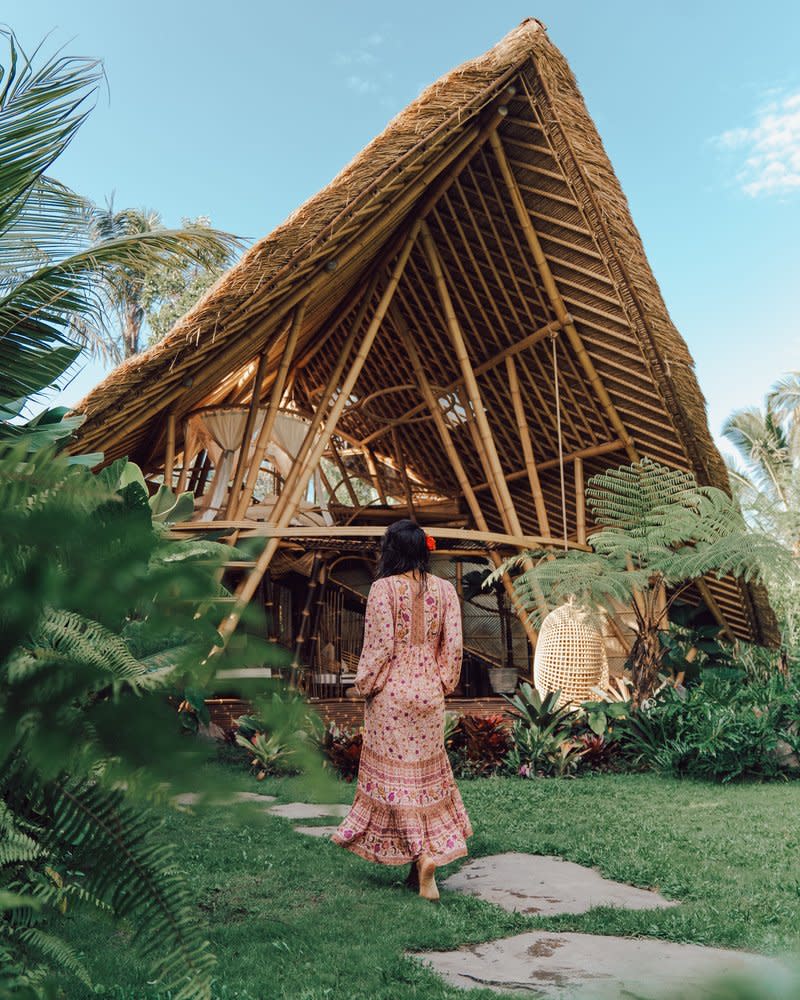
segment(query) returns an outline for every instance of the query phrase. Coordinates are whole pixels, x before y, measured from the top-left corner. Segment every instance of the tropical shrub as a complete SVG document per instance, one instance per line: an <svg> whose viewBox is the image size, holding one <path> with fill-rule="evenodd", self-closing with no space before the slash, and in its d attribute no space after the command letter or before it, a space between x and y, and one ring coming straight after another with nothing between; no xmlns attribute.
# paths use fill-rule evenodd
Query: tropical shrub
<svg viewBox="0 0 800 1000"><path fill-rule="evenodd" d="M656 687L666 650L660 635L667 627L670 610L697 579L712 571L721 576L729 573L746 580L762 577L767 565L773 575L795 576L791 555L771 535L748 529L736 502L721 490L698 485L692 474L645 460L591 478L587 485L587 503L600 530L590 537L591 552L576 550L534 553L514 557L488 578L495 581L499 574L534 560L514 581L516 592L534 622L542 619L541 594L552 607L574 597L585 607L614 613L616 603L629 606L636 618L636 636L629 658L636 703L646 700Z"/></svg>
<svg viewBox="0 0 800 1000"><path fill-rule="evenodd" d="M504 766L505 758L510 748L511 740L509 720L502 714L484 717L472 715L457 716L452 725L446 728L445 743L452 768L456 777L473 777L486 776L497 772Z"/></svg>
<svg viewBox="0 0 800 1000"><path fill-rule="evenodd" d="M704 683L682 690L666 687L624 722L620 746L632 765L672 775L726 782L743 778L767 779L786 776L798 747L798 692L776 679L769 685L751 686L743 684L741 675L734 678L711 675Z"/></svg>
<svg viewBox="0 0 800 1000"><path fill-rule="evenodd" d="M348 782L354 781L357 777L363 742L363 733L359 730L343 729L332 724L323 730L318 744L332 769L339 777Z"/></svg>
<svg viewBox="0 0 800 1000"><path fill-rule="evenodd" d="M562 776L576 771L581 755L581 747L572 732L574 713L568 706L558 707L560 691L552 692L544 698L526 681L512 697L504 696L513 708L515 716L511 731L511 746L505 758L505 770L509 773L529 777L544 775Z"/></svg>

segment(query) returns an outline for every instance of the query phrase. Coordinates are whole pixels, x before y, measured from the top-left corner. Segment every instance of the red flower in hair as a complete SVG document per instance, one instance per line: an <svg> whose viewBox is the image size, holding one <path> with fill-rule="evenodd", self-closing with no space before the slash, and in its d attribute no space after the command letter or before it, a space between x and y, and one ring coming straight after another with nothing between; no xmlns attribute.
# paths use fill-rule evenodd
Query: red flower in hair
<svg viewBox="0 0 800 1000"><path fill-rule="evenodd" d="M427 549L430 551L436 551L436 543L435 539L431 536L426 534L425 538Z"/></svg>

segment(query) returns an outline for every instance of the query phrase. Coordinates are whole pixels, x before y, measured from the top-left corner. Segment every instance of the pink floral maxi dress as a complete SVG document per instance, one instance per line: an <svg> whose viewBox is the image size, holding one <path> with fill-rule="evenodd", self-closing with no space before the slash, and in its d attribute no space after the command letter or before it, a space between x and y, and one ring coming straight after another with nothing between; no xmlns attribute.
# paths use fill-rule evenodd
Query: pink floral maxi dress
<svg viewBox="0 0 800 1000"><path fill-rule="evenodd" d="M467 853L466 839L473 833L444 748L444 696L456 687L461 669L462 641L460 606L453 585L428 574L424 593L417 582L402 576L382 577L371 586L366 612L364 642L356 677L356 691L366 698L363 742L356 795L352 807L332 840L367 860L395 866L428 854L441 866Z"/></svg>

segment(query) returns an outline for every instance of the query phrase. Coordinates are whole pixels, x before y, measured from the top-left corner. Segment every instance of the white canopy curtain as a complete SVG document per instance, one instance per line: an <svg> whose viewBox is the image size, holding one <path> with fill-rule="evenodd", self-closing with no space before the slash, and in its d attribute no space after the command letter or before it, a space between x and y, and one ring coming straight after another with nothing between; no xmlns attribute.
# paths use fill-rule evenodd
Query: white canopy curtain
<svg viewBox="0 0 800 1000"><path fill-rule="evenodd" d="M220 407L195 411L187 420L186 441L191 443L195 455L202 449L206 450L213 466L213 478L210 493L201 499L202 510L199 520L212 520L224 512L231 480L234 474L247 419L248 407ZM300 450L309 426L309 421L289 410L283 410L278 412L265 456L278 470L283 478L287 476ZM257 415L250 443L251 448L259 433L266 415L266 409L260 409ZM314 471L315 498L322 495L319 471ZM264 514L273 506L277 496L263 498ZM325 506L321 523L332 523ZM193 454L186 454L185 461L191 461Z"/></svg>

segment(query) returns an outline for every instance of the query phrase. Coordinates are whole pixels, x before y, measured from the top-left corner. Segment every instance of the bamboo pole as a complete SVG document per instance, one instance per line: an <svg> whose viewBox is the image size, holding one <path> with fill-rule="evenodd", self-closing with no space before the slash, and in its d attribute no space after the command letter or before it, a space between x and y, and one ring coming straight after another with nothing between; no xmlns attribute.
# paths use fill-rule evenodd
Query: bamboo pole
<svg viewBox="0 0 800 1000"><path fill-rule="evenodd" d="M303 465L303 472L296 480L292 492L276 520L276 527L282 528L288 525L302 496L309 476L320 459L326 447L362 369L400 280L420 229L421 221L415 221L408 231L389 280L376 308L375 312L329 414L314 446ZM237 590L234 608L221 624L219 630L224 641L230 637L279 545L279 538L273 537L268 540L250 575ZM285 487L282 496L288 495Z"/></svg>
<svg viewBox="0 0 800 1000"><path fill-rule="evenodd" d="M355 491L350 477L343 460L332 438L330 439L329 446L335 462L342 477L342 481L344 484L353 506L357 510L361 509L361 504ZM337 490L342 483L338 483L336 488Z"/></svg>
<svg viewBox="0 0 800 1000"><path fill-rule="evenodd" d="M268 352L265 348L260 355L253 381L252 393L233 480L230 490L226 510L226 518L238 515L240 494L251 449L251 441L258 413L260 398L260 388L265 374L268 357Z"/></svg>
<svg viewBox="0 0 800 1000"><path fill-rule="evenodd" d="M462 374L467 394L472 404L477 427L501 504L501 511L508 520L510 534L523 534L497 452L467 348L447 287L441 260L433 240L429 227L423 222L421 230L422 242L430 265L450 336Z"/></svg>
<svg viewBox="0 0 800 1000"><path fill-rule="evenodd" d="M302 478L307 458L314 446L315 439L322 426L332 399L337 389L376 290L380 276L380 269L375 270L352 326L338 357L313 416L303 442L290 470L272 516L273 521L278 522L291 496L297 482Z"/></svg>
<svg viewBox="0 0 800 1000"><path fill-rule="evenodd" d="M164 484L171 490L173 486L173 481L175 458L176 434L176 419L174 411L170 411L167 416L166 431L166 447L164 473Z"/></svg>
<svg viewBox="0 0 800 1000"><path fill-rule="evenodd" d="M319 552L314 552L304 604L301 614L301 619L296 638L290 672L290 687L295 687L303 659L304 648L309 632L315 593L319 584L320 572L323 566L321 557Z"/></svg>
<svg viewBox="0 0 800 1000"><path fill-rule="evenodd" d="M507 357L513 357L518 355L561 329L561 325L558 320L554 320L525 337L499 352L491 358L474 369L476 377L482 375L503 363ZM362 443L369 444L385 434L394 426L399 425L415 417L425 409L425 403L420 403L392 422L389 426L373 432L362 439ZM444 394L450 393L462 386L462 379L459 378L441 389Z"/></svg>
<svg viewBox="0 0 800 1000"><path fill-rule="evenodd" d="M382 506L387 506L387 499L381 478L378 471L374 456L369 448L365 446L362 450L369 474L377 493Z"/></svg>
<svg viewBox="0 0 800 1000"><path fill-rule="evenodd" d="M583 459L600 456L620 450L623 446L621 440L615 439L599 445L592 446L564 454L563 461L568 463L578 458ZM536 466L539 473L549 469L558 467L561 459L557 458L543 460ZM524 477L528 474L526 468L506 474L506 482L512 482ZM488 482L481 482L474 487L477 492L490 488Z"/></svg>
<svg viewBox="0 0 800 1000"><path fill-rule="evenodd" d="M496 132L491 132L489 139L517 216L551 304L587 377L609 420L620 438L631 461L635 462L640 459L631 437L615 408L585 348L558 288L505 153L502 143Z"/></svg>
<svg viewBox="0 0 800 1000"><path fill-rule="evenodd" d="M427 379L418 351L402 316L397 309L392 312L393 322L404 344L420 388L428 408L433 417L441 441L458 483L461 492L467 502L474 520L480 531L488 533L489 529L481 508L451 437L450 432L433 389ZM503 573L501 579L530 643L535 647L538 635L527 615L514 589L512 580L507 573ZM502 564L502 559L494 550L488 549L488 557L496 569Z"/></svg>
<svg viewBox="0 0 800 1000"><path fill-rule="evenodd" d="M189 433L189 421L187 420L184 427L183 441L182 462L176 492L179 494L186 491L189 473L189 465L193 457L194 439L195 435Z"/></svg>
<svg viewBox="0 0 800 1000"><path fill-rule="evenodd" d="M583 458L576 457L573 464L574 468L576 503L576 539L579 544L586 544L587 535L586 528L586 505Z"/></svg>
<svg viewBox="0 0 800 1000"><path fill-rule="evenodd" d="M296 305L276 376L273 382L269 406L261 426L254 446L241 496L236 496L235 514L233 519L238 520L243 516L249 505L260 467L271 438L288 374L303 321L307 299Z"/></svg>
<svg viewBox="0 0 800 1000"><path fill-rule="evenodd" d="M536 465L529 427L526 419L515 362L512 356L508 355L506 359L506 365L509 388L520 437L527 474L536 509L539 532L544 535L550 535L549 521Z"/></svg>
<svg viewBox="0 0 800 1000"><path fill-rule="evenodd" d="M442 263L428 226L423 222L421 233L423 244L434 279L450 337L460 366L465 387L471 404L477 432L475 439L476 446L505 528L509 534L523 535L522 529L498 454L464 338L447 287ZM548 607L543 594L537 584L534 591L541 614L547 614ZM523 563L523 568L529 570L533 568L533 562L527 557Z"/></svg>
<svg viewBox="0 0 800 1000"><path fill-rule="evenodd" d="M402 479L406 503L408 509L409 517L416 522L416 514L413 500L413 496L407 470L399 434L395 426L392 429L392 437L395 457Z"/></svg>

